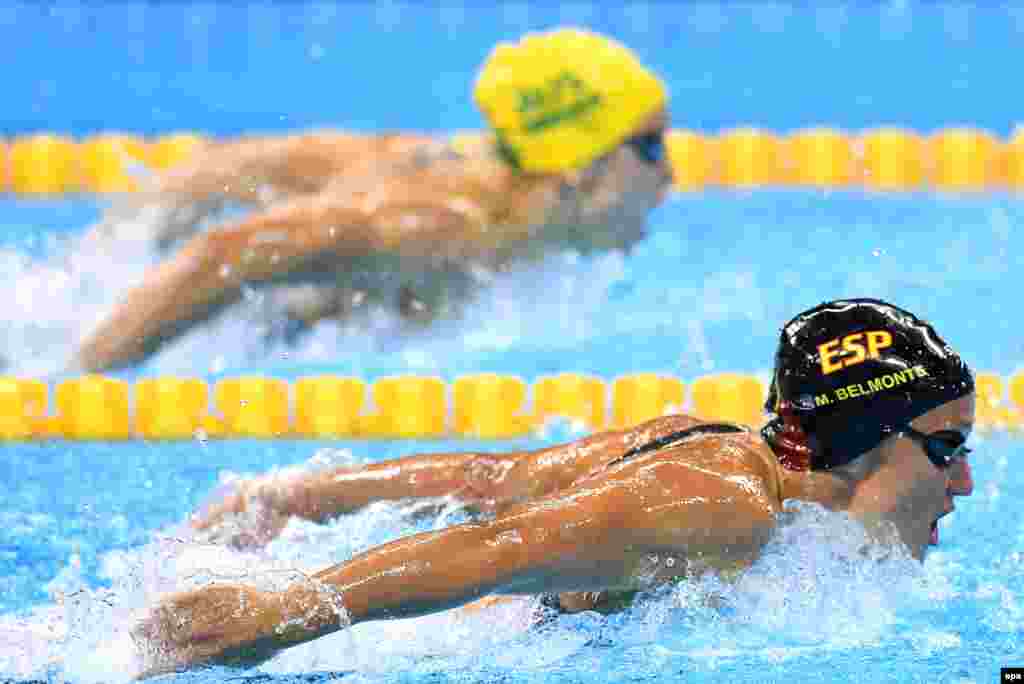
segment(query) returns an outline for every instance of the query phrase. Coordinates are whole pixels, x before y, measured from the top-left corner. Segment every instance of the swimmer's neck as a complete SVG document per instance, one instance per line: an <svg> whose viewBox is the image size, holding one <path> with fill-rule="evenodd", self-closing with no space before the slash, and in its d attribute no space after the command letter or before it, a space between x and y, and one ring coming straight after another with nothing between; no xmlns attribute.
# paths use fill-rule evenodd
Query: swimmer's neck
<svg viewBox="0 0 1024 684"><path fill-rule="evenodd" d="M814 470L794 469L783 465L791 460L791 455L787 450L786 445L768 437L763 430L752 434L752 438L758 443L760 453L773 471L776 494L780 505L789 500L798 500L817 503L831 510L845 510L855 493L858 478L856 473L850 472L848 468L829 470Z"/></svg>
<svg viewBox="0 0 1024 684"><path fill-rule="evenodd" d="M793 499L817 503L831 510L846 510L855 492L856 483L854 479L835 471L797 471L786 469L779 464L778 469L781 501Z"/></svg>

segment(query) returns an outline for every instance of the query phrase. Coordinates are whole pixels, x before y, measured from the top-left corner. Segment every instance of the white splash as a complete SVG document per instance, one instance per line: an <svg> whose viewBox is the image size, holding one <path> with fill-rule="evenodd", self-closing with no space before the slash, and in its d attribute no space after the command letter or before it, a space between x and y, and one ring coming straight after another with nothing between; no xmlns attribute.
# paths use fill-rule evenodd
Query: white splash
<svg viewBox="0 0 1024 684"><path fill-rule="evenodd" d="M495 667L519 672L599 657L587 645L599 641L662 661L677 658L706 663L735 658L756 658L777 662L815 652L867 647L903 638L912 650L925 655L955 643L956 636L940 629L905 637L900 632L901 619L947 598L934 585L943 581L900 550L872 544L856 521L814 506L796 504L783 516L785 522L758 562L733 584L709 576L662 589L641 600L623 614L607 617L592 613L563 616L541 628L534 628L537 606L533 598L511 598L477 610L451 611L421 618L363 624L286 651L259 669L274 674L316 671L357 671L365 674ZM395 537L459 523L467 517L457 502L441 500L411 504L376 504L323 525L294 520L267 547L245 551L206 543L182 526L155 534L143 548L110 552L102 560L101 574L110 588L85 587L73 563L52 586L53 603L21 617L0 617L0 676L39 677L55 672L77 682L124 681L139 668L140 655L128 631L163 595L216 581L242 583L271 591ZM315 460L346 459L348 455L320 455Z"/></svg>

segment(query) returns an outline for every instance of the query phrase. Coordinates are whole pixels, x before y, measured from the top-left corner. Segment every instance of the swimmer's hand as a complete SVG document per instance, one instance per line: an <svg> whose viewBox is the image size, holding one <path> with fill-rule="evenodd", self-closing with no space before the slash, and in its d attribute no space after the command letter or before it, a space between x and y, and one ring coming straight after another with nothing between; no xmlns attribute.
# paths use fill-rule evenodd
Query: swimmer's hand
<svg viewBox="0 0 1024 684"><path fill-rule="evenodd" d="M190 517L190 524L192 528L205 534L207 541L224 544L241 549L262 547L277 537L287 524L293 507L291 500L296 491L294 479L278 475L270 475L249 479L239 480L230 484L226 493L215 493L213 500Z"/></svg>
<svg viewBox="0 0 1024 684"><path fill-rule="evenodd" d="M142 656L144 667L137 679L204 666L253 667L269 659L282 648L279 626L286 621L285 593L266 592L240 585L212 585L196 590L174 595L155 608L148 617L132 630L132 637Z"/></svg>

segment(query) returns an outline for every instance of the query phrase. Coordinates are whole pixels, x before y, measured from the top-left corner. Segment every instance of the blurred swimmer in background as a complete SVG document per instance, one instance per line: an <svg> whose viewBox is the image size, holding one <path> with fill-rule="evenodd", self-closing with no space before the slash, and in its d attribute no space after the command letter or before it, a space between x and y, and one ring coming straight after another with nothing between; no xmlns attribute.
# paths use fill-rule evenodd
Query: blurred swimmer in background
<svg viewBox="0 0 1024 684"><path fill-rule="evenodd" d="M146 240L173 251L129 290L78 346L72 365L74 370L99 371L139 362L169 341L239 300L247 286L264 287L273 316L288 337L322 319L344 318L367 306L385 306L416 325L456 314L486 275L564 248L580 251L626 249L643 237L646 217L662 200L672 180L663 142L668 119L666 89L627 48L605 37L581 30L561 29L496 46L481 69L473 95L491 128L487 133L449 138L412 134L364 135L322 132L280 137L256 137L206 145L188 162L152 179L151 187L112 208L87 238L95 241ZM249 207L247 215L204 229L203 224L225 204ZM156 228L141 235L127 216L148 216Z"/></svg>
<svg viewBox="0 0 1024 684"><path fill-rule="evenodd" d="M285 649L361 622L425 615L505 594L547 594L550 607L567 612L619 607L638 591L711 573L729 580L751 566L781 523L785 500L800 500L850 515L883 547L898 548L923 561L927 548L939 543L938 521L956 509L956 498L970 496L974 487L966 444L975 420L975 382L970 368L927 322L896 306L872 298L828 302L797 315L782 328L767 409L775 415L760 431L737 425L705 422L685 415L667 415L624 431L596 434L574 442L532 452L426 455L294 476L251 480L191 521L201 531L223 526L232 515L261 504L281 515L322 521L377 501L449 495L495 512L492 517L406 537L377 546L280 590L266 591L242 584L215 583L168 597L135 629L149 675L204 664L254 665ZM277 532L273 529L259 533L264 541Z"/></svg>

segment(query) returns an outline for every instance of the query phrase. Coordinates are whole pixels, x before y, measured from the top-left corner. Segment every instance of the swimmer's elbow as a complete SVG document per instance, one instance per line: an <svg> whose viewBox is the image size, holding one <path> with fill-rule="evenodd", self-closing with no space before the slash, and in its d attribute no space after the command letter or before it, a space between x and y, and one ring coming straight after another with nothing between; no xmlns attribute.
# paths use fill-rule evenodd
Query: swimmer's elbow
<svg viewBox="0 0 1024 684"><path fill-rule="evenodd" d="M432 258L443 257L451 258L468 257L488 248L481 239L482 232L472 229L477 222L465 212L455 210L441 202L425 200L414 205L391 205L380 207L368 217L368 224L376 248L380 251L400 253L407 256ZM487 233L488 240L494 240L498 232Z"/></svg>

